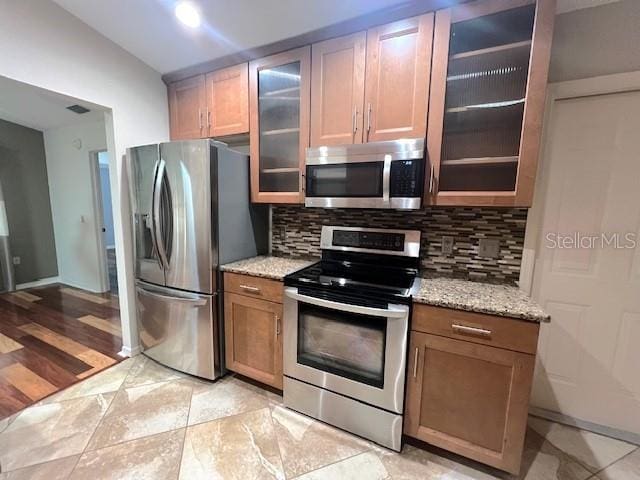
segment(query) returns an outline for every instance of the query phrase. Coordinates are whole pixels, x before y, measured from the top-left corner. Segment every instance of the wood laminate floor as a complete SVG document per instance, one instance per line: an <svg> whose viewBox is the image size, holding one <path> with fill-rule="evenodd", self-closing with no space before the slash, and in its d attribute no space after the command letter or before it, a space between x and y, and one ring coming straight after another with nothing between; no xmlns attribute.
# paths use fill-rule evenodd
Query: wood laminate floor
<svg viewBox="0 0 640 480"><path fill-rule="evenodd" d="M117 298L111 294L96 294L60 284L8 293L0 295L0 420L36 402L100 371L120 361L118 353L122 348L120 318Z"/></svg>

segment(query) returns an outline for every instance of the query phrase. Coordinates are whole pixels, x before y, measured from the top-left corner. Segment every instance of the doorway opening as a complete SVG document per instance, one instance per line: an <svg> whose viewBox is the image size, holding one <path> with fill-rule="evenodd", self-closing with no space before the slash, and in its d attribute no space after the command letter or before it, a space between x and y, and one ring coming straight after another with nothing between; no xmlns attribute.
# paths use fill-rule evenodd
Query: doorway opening
<svg viewBox="0 0 640 480"><path fill-rule="evenodd" d="M114 295L118 295L118 288L113 217L111 194L111 186L109 174L109 158L107 150L91 151L91 159L93 174L94 197L95 209L97 216L96 228L99 241L99 250L102 258L101 262L103 265L103 281L109 292Z"/></svg>

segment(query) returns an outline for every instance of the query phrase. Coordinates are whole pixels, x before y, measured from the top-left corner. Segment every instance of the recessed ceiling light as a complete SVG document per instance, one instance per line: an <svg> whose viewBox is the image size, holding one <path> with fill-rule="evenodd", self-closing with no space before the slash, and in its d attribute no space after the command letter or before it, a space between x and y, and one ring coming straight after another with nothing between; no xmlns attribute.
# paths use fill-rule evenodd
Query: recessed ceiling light
<svg viewBox="0 0 640 480"><path fill-rule="evenodd" d="M189 27L194 28L199 27L201 22L200 13L192 3L184 1L181 1L176 5L175 10L175 14L178 19L184 24Z"/></svg>

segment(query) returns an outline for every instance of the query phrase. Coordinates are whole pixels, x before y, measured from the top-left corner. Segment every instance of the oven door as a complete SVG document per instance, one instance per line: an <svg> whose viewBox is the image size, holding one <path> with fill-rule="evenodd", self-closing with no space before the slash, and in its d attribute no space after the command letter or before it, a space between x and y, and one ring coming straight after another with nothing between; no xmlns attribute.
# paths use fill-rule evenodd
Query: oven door
<svg viewBox="0 0 640 480"><path fill-rule="evenodd" d="M370 307L300 293L297 288L286 287L284 302L284 375L396 413L402 413L403 409L407 340L409 317L409 307L405 305L386 304L382 306Z"/></svg>
<svg viewBox="0 0 640 480"><path fill-rule="evenodd" d="M388 159L383 160L359 159L336 163L313 163L308 160L306 170L305 206L310 207L339 208L391 208L389 191L391 163L391 157L387 155Z"/></svg>

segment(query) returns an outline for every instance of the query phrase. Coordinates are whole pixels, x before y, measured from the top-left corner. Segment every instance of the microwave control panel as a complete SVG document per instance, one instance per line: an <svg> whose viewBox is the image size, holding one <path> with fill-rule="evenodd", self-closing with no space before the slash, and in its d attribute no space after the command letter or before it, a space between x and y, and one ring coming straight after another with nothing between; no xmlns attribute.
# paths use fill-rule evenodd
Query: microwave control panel
<svg viewBox="0 0 640 480"><path fill-rule="evenodd" d="M422 159L414 159L410 160L400 160L391 162L390 179L390 196L395 197L414 198L422 196L423 185L424 181L424 165Z"/></svg>

